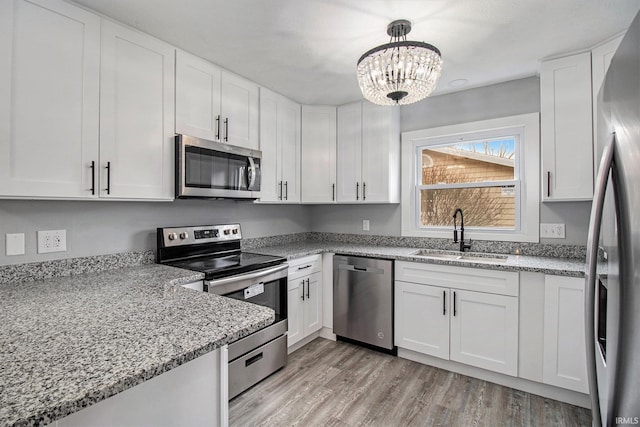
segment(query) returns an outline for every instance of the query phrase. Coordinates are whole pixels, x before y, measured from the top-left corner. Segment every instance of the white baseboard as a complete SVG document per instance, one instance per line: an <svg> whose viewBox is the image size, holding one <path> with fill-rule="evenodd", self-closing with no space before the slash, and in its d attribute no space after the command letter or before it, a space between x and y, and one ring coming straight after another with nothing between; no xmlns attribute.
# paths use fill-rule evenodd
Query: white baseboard
<svg viewBox="0 0 640 427"><path fill-rule="evenodd" d="M493 372L463 364L426 355L406 349L398 348L398 356L410 360L427 365L458 373L483 380L548 398L582 407L590 409L590 399L589 395L544 384L524 379Z"/></svg>
<svg viewBox="0 0 640 427"><path fill-rule="evenodd" d="M332 331L332 329L325 327L324 327L320 330L319 335L321 337L332 341L336 341L336 336Z"/></svg>

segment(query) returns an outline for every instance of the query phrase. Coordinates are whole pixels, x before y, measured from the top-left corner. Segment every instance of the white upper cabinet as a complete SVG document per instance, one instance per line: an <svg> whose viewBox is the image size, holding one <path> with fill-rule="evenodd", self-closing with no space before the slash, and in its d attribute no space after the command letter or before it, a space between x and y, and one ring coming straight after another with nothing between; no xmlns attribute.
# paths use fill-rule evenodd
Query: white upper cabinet
<svg viewBox="0 0 640 427"><path fill-rule="evenodd" d="M181 133L201 138L258 150L259 144L259 86L254 83L221 69L215 65L195 56L179 50L176 56L176 133Z"/></svg>
<svg viewBox="0 0 640 427"><path fill-rule="evenodd" d="M221 132L221 138L223 142L247 148L255 149L259 149L259 88L257 84L225 71L222 71L221 78L221 115L222 119Z"/></svg>
<svg viewBox="0 0 640 427"><path fill-rule="evenodd" d="M301 129L300 105L293 102L280 95L260 87L260 147L262 152L261 167L261 201L269 202L300 203L300 193Z"/></svg>
<svg viewBox="0 0 640 427"><path fill-rule="evenodd" d="M361 182L362 170L362 102L354 103L337 107L337 183L338 185L337 196L337 202L353 202L360 201L362 194Z"/></svg>
<svg viewBox="0 0 640 427"><path fill-rule="evenodd" d="M591 200L593 193L593 152L592 117L591 52L587 52L543 62L540 69L541 105L542 188L543 201Z"/></svg>
<svg viewBox="0 0 640 427"><path fill-rule="evenodd" d="M88 198L97 197L97 182L92 193L92 163L98 169L100 40L100 17L62 1L52 0L13 1L0 1L0 79L0 196L22 197Z"/></svg>
<svg viewBox="0 0 640 427"><path fill-rule="evenodd" d="M214 141L220 141L221 121L220 108L221 74L220 68L200 58L181 51L176 51L176 133L183 134Z"/></svg>
<svg viewBox="0 0 640 427"><path fill-rule="evenodd" d="M337 152L337 201L345 203L398 203L400 195L400 177L399 173L400 151L399 109L386 106L380 106L365 102L359 102L338 107Z"/></svg>
<svg viewBox="0 0 640 427"><path fill-rule="evenodd" d="M601 151L604 145L602 141L597 140L599 135L598 130L597 116L598 106L598 95L602 85L613 56L619 45L623 37L619 36L592 49L592 85L593 107L593 124L594 146L594 176L596 176L601 155Z"/></svg>
<svg viewBox="0 0 640 427"><path fill-rule="evenodd" d="M334 203L336 198L336 107L328 106L302 106L302 164L301 168L302 182L302 203Z"/></svg>
<svg viewBox="0 0 640 427"><path fill-rule="evenodd" d="M172 199L174 194L174 86L175 52L173 47L147 35L108 21L102 21L102 53L100 87L100 197L128 199Z"/></svg>

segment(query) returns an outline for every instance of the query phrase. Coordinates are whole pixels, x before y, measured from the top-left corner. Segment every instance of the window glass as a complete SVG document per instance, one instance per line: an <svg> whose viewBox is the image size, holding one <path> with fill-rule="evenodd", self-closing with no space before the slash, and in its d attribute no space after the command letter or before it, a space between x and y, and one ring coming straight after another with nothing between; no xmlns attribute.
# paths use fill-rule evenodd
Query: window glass
<svg viewBox="0 0 640 427"><path fill-rule="evenodd" d="M421 149L421 177L423 185L462 183L511 180L515 178L514 170L516 159L516 137L509 137L500 139L460 143L426 147Z"/></svg>
<svg viewBox="0 0 640 427"><path fill-rule="evenodd" d="M420 191L420 226L424 227L443 226L452 226L453 222L452 214L459 206L464 212L465 227L489 227L514 229L516 225L516 212L515 185L507 185L505 186L458 188L424 189Z"/></svg>

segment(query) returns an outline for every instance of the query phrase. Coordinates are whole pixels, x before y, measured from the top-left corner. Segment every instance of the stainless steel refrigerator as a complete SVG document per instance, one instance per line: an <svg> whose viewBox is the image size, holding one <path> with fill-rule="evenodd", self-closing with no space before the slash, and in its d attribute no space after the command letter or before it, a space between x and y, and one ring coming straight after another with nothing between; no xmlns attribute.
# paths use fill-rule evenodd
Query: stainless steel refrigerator
<svg viewBox="0 0 640 427"><path fill-rule="evenodd" d="M601 159L596 181L587 246L587 267L585 301L587 358L594 425L640 424L640 13L634 20L613 57L598 97L598 122L596 140Z"/></svg>

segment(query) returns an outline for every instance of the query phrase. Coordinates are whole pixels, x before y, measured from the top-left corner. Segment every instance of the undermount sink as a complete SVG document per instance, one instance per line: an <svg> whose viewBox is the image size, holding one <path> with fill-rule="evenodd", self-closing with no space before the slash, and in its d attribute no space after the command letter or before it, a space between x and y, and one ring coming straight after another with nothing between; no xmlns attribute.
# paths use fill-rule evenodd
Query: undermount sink
<svg viewBox="0 0 640 427"><path fill-rule="evenodd" d="M476 253L465 253L446 251L442 251L425 249L421 249L412 253L411 255L438 259L461 260L479 262L498 263L502 263L506 262L508 258L507 255L488 254Z"/></svg>

